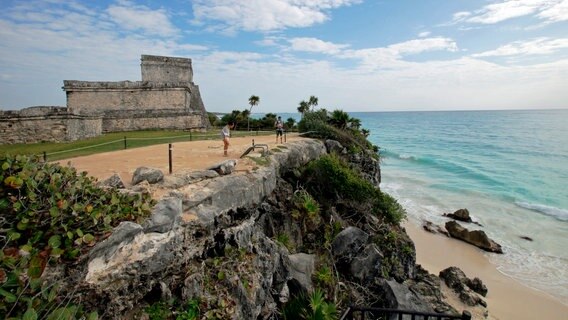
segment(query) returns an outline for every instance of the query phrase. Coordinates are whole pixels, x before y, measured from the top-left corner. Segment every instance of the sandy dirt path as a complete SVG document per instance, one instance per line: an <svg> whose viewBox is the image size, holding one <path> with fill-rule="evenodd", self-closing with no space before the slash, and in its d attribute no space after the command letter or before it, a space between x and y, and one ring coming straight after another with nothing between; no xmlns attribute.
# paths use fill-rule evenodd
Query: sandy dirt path
<svg viewBox="0 0 568 320"><path fill-rule="evenodd" d="M80 172L84 171L100 180L106 179L115 173L119 174L125 184L129 184L132 179L132 175L137 168L143 166L156 168L162 170L165 174L169 174L168 143L158 145L115 151L73 158L59 161L62 165L69 164L74 167ZM228 159L238 159L236 170L246 171L256 165L253 161L246 158L240 159L241 154L251 146L253 138L256 144L267 144L269 149L285 144L276 143L275 135L254 136L230 138L231 144L229 148L228 157L223 157L223 144L222 139L172 143L172 173L201 170ZM296 134L287 134L287 143L304 139Z"/></svg>

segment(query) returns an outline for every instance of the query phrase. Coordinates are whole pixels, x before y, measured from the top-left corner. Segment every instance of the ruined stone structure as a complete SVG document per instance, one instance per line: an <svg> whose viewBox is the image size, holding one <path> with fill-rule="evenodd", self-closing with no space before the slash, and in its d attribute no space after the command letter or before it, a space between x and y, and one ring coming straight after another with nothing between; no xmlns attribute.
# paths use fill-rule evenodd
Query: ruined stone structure
<svg viewBox="0 0 568 320"><path fill-rule="evenodd" d="M99 135L106 132L117 132L152 129L203 130L208 128L210 124L200 94L198 86L194 84L191 59L184 58L142 55L141 61L142 81L97 82L87 81L65 80L63 88L67 97L67 108L59 107L34 107L16 111L0 112L0 143L28 143L46 141L71 141Z"/></svg>
<svg viewBox="0 0 568 320"><path fill-rule="evenodd" d="M100 135L102 131L102 118L99 116L82 116L69 113L66 107L44 106L26 108L18 111L0 111L0 144L30 143L48 141L69 141L94 137Z"/></svg>

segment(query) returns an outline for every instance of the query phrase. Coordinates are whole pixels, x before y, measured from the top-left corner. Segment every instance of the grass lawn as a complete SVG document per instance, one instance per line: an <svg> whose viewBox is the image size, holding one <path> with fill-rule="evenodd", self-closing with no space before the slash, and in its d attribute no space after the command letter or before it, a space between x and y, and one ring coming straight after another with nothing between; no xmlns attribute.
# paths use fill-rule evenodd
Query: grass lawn
<svg viewBox="0 0 568 320"><path fill-rule="evenodd" d="M11 154L11 155L22 154L30 155L35 154L43 157L44 151L47 156L47 160L52 161L93 154L124 149L126 143L126 148L133 148L159 144L187 141L220 139L220 129L213 129L206 132L192 132L157 130L110 133L97 137L78 141L57 143L53 142L49 142L29 144L0 145L0 155ZM253 131L249 132L245 131L231 131L232 137L238 137L250 135L264 135L273 134L273 131Z"/></svg>

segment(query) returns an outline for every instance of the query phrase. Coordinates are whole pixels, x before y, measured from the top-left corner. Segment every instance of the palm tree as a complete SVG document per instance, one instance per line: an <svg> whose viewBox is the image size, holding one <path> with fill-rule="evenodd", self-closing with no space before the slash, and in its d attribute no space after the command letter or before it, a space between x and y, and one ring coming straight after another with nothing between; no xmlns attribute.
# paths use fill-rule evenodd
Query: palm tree
<svg viewBox="0 0 568 320"><path fill-rule="evenodd" d="M349 123L350 118L348 114L342 110L337 109L332 112L331 117L329 121L332 125L340 129L344 129L346 128L348 123Z"/></svg>
<svg viewBox="0 0 568 320"><path fill-rule="evenodd" d="M252 111L253 106L258 105L260 100L258 96L252 95L249 98L249 106L250 104L249 112L249 116L251 113L251 109ZM247 117L247 123L248 131L250 131L250 119L251 118Z"/></svg>
<svg viewBox="0 0 568 320"><path fill-rule="evenodd" d="M310 96L308 103L309 108L310 110L313 106L314 110L315 108L318 104L318 99L317 97L312 95L313 96Z"/></svg>
<svg viewBox="0 0 568 320"><path fill-rule="evenodd" d="M356 129L358 131L361 125L361 120L357 118L350 118L349 121L350 127Z"/></svg>
<svg viewBox="0 0 568 320"><path fill-rule="evenodd" d="M309 106L308 102L304 101L302 101L299 103L299 107L296 109L302 114L302 118L304 116L305 112L309 111Z"/></svg>

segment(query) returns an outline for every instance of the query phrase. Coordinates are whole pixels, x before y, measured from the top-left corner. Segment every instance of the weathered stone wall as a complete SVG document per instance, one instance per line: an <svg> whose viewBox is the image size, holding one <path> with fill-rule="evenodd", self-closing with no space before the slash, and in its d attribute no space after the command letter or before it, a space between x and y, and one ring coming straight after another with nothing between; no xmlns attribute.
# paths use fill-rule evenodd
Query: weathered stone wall
<svg viewBox="0 0 568 320"><path fill-rule="evenodd" d="M148 82L133 82L127 81L115 82L64 81L64 88L67 92L67 105L71 113L86 115L99 114L104 114L106 119L108 113L119 110L124 111L125 116L130 111L148 110L177 109L180 111L185 111L189 110L190 100L190 94L189 87L182 87L183 83L174 88L174 84L160 84Z"/></svg>
<svg viewBox="0 0 568 320"><path fill-rule="evenodd" d="M16 111L0 111L0 139L1 143L6 144L48 142L56 142L71 141L100 135L102 132L102 119L98 117L80 116L67 113L67 108L61 107L45 107L32 107Z"/></svg>
<svg viewBox="0 0 568 320"><path fill-rule="evenodd" d="M102 120L104 132L115 132L126 131L147 130L148 128L159 129L186 130L205 130L207 126L203 123L201 113L195 112L177 112L173 109L168 111L136 113L135 112L118 114L106 117Z"/></svg>
<svg viewBox="0 0 568 320"><path fill-rule="evenodd" d="M141 60L141 65L142 81L159 82L185 82L189 83L193 81L193 73L191 59L186 58L170 57L146 55L142 55Z"/></svg>

